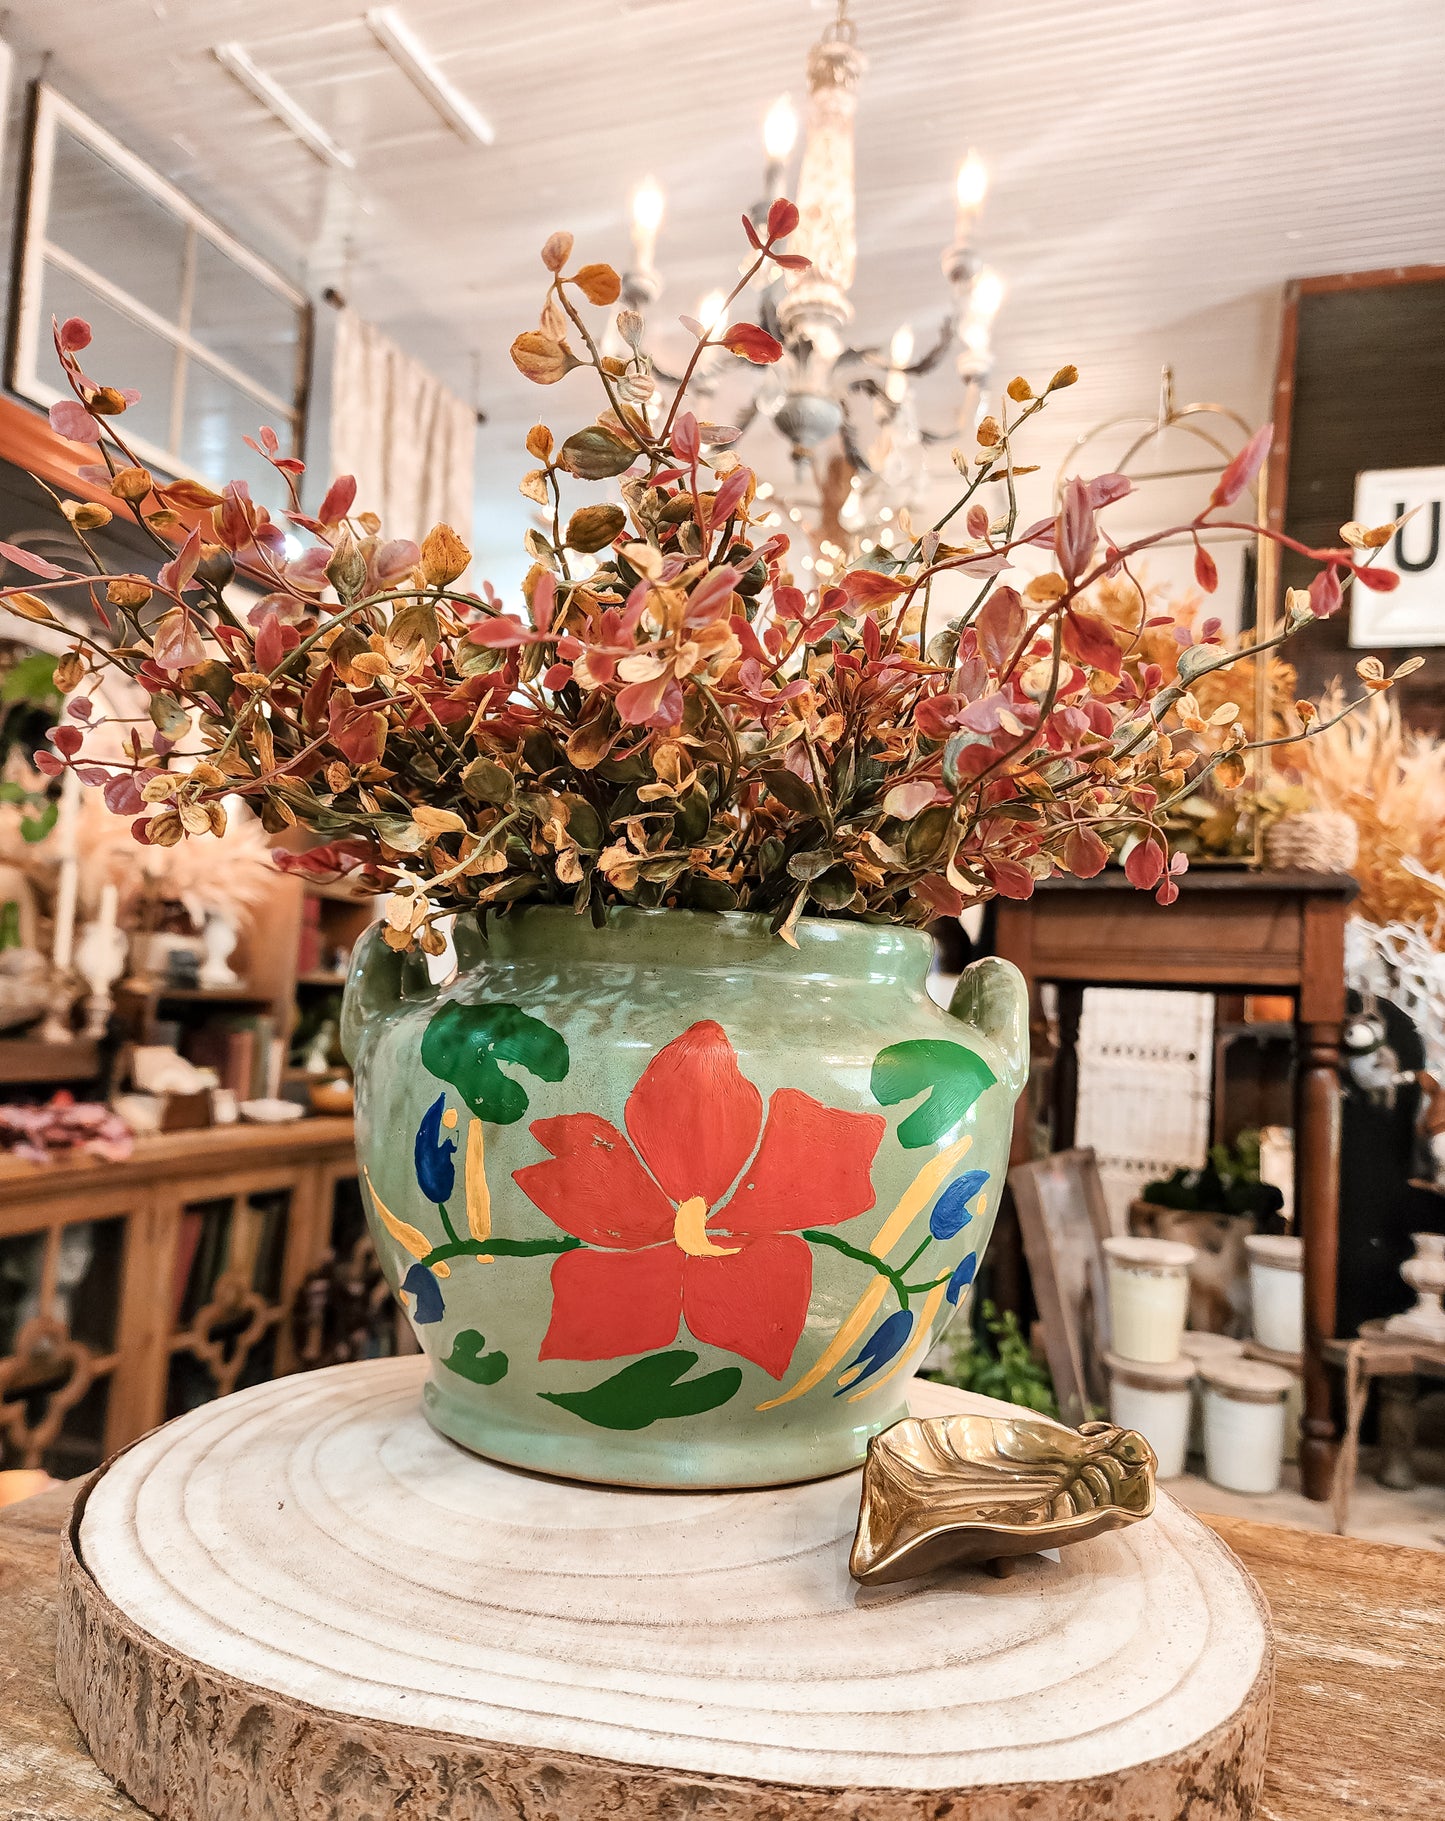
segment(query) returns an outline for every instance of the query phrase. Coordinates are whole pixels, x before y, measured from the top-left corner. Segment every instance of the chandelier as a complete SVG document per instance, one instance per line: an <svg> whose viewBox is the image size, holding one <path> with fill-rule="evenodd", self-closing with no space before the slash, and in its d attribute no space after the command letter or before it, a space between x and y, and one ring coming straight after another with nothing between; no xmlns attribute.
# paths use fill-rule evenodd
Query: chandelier
<svg viewBox="0 0 1445 1821"><path fill-rule="evenodd" d="M800 217L787 249L812 261L807 270L782 272L763 285L753 313L784 348L783 360L753 376L751 395L737 397L738 365L710 348L691 382L694 395L717 404L743 433L761 420L781 437L789 458L779 479L761 482L758 495L812 545L800 558L803 568L825 578L857 556L888 550L904 535L894 519L897 503L923 491L927 447L958 441L979 419L992 364L991 331L1003 298L1003 281L978 255L974 241L989 181L984 161L971 149L958 168L954 235L941 257L951 299L936 334L921 352L909 322L898 326L887 346L857 346L850 338L857 253L854 131L858 88L866 69L846 0L839 0L836 18L808 54L806 131L794 194ZM666 199L650 178L633 193L631 268L623 279L623 302L639 312L656 301L664 287L656 256ZM761 227L771 202L783 194L798 133L797 115L786 96L775 103L764 121L765 191L749 215ZM924 424L917 383L943 366L951 352L962 391L951 424L935 430ZM725 298L719 291L700 302L696 320L708 331L717 329ZM679 376L650 349L652 372L675 386Z"/></svg>

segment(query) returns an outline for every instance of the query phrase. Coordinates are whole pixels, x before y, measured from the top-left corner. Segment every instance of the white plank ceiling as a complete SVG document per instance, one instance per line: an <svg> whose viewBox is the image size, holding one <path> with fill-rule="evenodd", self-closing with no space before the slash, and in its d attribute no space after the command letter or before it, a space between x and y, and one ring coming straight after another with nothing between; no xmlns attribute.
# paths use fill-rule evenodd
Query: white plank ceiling
<svg viewBox="0 0 1445 1821"><path fill-rule="evenodd" d="M1010 287L996 331L1000 378L1076 361L1085 377L1040 440L1048 473L1078 432L1119 411L1152 409L1162 362L1175 363L1181 395L1219 400L1256 419L1267 410L1281 284L1292 275L1445 260L1445 7L1433 0L1259 0L1245 8L1199 0L854 0L859 41L870 61L859 111L859 333L874 341L911 318L923 342L947 302L938 258L952 231L952 172L969 144L981 149L994 175L981 242ZM551 228L571 227L586 255L626 264L629 192L650 171L668 193L659 259L668 281L658 318L688 310L735 265L738 214L761 187L761 118L781 91L802 102L804 53L832 8L795 0L406 0L401 11L450 77L496 127L492 149L464 145L387 60L363 22L363 0L12 0L3 27L29 76L48 52L47 79L234 229L317 292L330 283L488 412L479 445L478 542L499 582L515 577L527 507L515 492L522 431L540 412L569 429L592 407L581 375L544 395L515 375L505 353L513 333L532 324L542 287L536 251ZM226 74L211 50L234 39L357 159L354 173L326 167Z"/></svg>

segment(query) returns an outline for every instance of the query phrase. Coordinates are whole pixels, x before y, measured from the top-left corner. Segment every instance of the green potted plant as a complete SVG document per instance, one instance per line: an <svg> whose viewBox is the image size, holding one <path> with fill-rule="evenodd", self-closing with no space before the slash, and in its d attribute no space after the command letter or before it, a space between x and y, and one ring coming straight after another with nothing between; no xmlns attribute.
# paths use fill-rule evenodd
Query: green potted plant
<svg viewBox="0 0 1445 1821"><path fill-rule="evenodd" d="M1260 1133L1245 1129L1234 1142L1211 1145L1203 1167L1175 1169L1168 1178L1149 1182L1130 1208L1130 1229L1138 1234L1187 1243L1196 1249L1195 1263L1191 1266L1188 1324L1194 1330L1232 1334L1246 1333L1249 1302L1246 1240L1279 1214L1284 1202L1280 1190L1260 1179Z"/></svg>
<svg viewBox="0 0 1445 1821"><path fill-rule="evenodd" d="M225 825L227 794L246 796L271 832L316 843L282 861L389 893L384 919L356 954L342 1023L357 1079L358 1151L381 1261L429 1356L428 1415L468 1447L550 1472L651 1485L761 1484L842 1470L903 1410L906 1379L967 1295L998 1206L1015 1098L1025 1081L1027 1016L1021 977L998 960L968 970L947 1017L926 997L927 923L998 893L1022 898L1053 873L1095 874L1123 847L1131 883L1171 903L1184 862L1168 853L1163 821L1198 769L1175 754L1168 727L1200 721L1190 682L1232 662L1215 622L1200 628L1169 683L1123 663L1130 636L1097 604L1097 584L1178 527L1116 545L1102 515L1129 487L1120 475L1071 482L1055 515L1018 524L1015 438L1076 375L1064 367L1037 392L1020 377L957 457L959 500L905 548L804 590L729 427L702 422L686 405L691 371L708 348L764 364L782 351L762 328L717 317L671 399L661 397L635 312L616 316L623 356L602 353L594 311L617 303L619 278L554 234L542 249L548 287L540 324L512 345L518 369L565 400L569 429L532 428L522 490L542 511L519 599L465 581L471 554L446 525L417 544L386 538L343 476L309 509L271 431L255 439L291 491L283 525L235 482L221 492L151 476L124 440L125 393L85 374L86 324L56 324L56 345L74 396L51 411L55 429L96 447L90 474L111 502L68 507L79 540L112 509L150 528L166 561L155 578L67 568L8 551L35 579L9 606L43 619L57 598L96 602L108 623L80 626L56 674L70 702L45 763L76 766L151 845L207 838ZM1320 579L1288 604L1291 628L1338 607L1343 578L1390 584L1353 545L1319 551ZM147 691L148 719L116 729L90 718L88 679L115 665ZM1221 525L1265 457L1264 431L1227 468L1186 536ZM798 211L776 202L728 305L765 269L800 265L785 247ZM1204 761L1226 785L1242 776L1242 728ZM1021 547L1053 553L1049 572L1014 587L1006 574ZM238 564L269 590L246 615L225 594ZM445 984L427 978L453 918L459 969ZM577 422L577 376L601 387L602 412Z"/></svg>

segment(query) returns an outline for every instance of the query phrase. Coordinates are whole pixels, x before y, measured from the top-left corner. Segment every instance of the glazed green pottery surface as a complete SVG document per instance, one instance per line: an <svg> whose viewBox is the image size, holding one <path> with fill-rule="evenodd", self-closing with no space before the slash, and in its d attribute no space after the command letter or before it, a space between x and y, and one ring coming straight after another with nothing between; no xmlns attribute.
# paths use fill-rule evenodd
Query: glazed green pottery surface
<svg viewBox="0 0 1445 1821"><path fill-rule="evenodd" d="M574 1479L661 1487L749 1486L812 1479L857 1465L870 1437L905 1414L904 1387L943 1328L965 1304L994 1221L1027 1054L1027 990L1010 964L986 959L964 974L948 1015L924 991L932 945L919 931L804 918L791 949L753 915L619 909L600 930L563 908L538 908L491 923L486 944L466 919L457 924L458 973L445 988L431 986L419 958L394 955L374 928L359 947L347 985L342 1038L356 1070L358 1154L371 1229L385 1271L430 1361L425 1410L436 1428L479 1454Z"/></svg>

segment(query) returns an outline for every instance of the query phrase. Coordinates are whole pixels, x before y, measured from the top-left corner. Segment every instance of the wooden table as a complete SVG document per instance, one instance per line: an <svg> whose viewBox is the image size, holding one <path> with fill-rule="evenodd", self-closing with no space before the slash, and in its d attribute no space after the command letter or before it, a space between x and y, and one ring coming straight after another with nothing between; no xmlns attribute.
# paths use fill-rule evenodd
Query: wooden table
<svg viewBox="0 0 1445 1821"><path fill-rule="evenodd" d="M1330 1497L1336 1438L1324 1345L1335 1333L1338 1244L1340 1118L1338 1067L1345 1004L1344 923L1356 883L1344 875L1199 869L1188 876L1177 904L1163 908L1112 869L1091 880L1062 879L1045 882L1028 901L999 900L995 951L1016 963L1031 983L1053 982L1059 985L1060 1050L1054 1069L1055 1150L1071 1147L1077 1087L1077 1043L1083 993L1088 985L1183 989L1219 993L1289 992L1296 1006L1296 1205L1305 1258L1306 1348L1300 1462L1303 1490L1314 1500ZM1016 1124L1013 1162L1029 1157L1029 1111L1022 1103Z"/></svg>
<svg viewBox="0 0 1445 1821"><path fill-rule="evenodd" d="M1406 1489L1415 1485L1411 1456L1415 1438L1415 1409L1418 1374L1445 1379L1445 1342L1391 1330L1384 1319L1363 1323L1356 1338L1327 1343L1325 1356L1345 1370L1346 1430L1334 1472L1333 1507L1336 1532L1343 1534L1347 1528L1349 1505L1357 1473L1359 1433L1373 1383L1381 1388L1380 1423L1381 1460L1376 1472L1382 1484Z"/></svg>
<svg viewBox="0 0 1445 1821"><path fill-rule="evenodd" d="M1436 1821L1445 1810L1445 1760L1440 1749L1440 1699L1445 1680L1445 1555L1220 1518L1207 1520L1254 1574L1269 1601L1276 1630L1277 1700L1260 1821L1340 1821L1354 1813L1379 1821ZM7 1821L110 1821L144 1813L101 1775L89 1758L53 1683L58 1541L77 1488L71 1485L0 1513L0 1812Z"/></svg>

